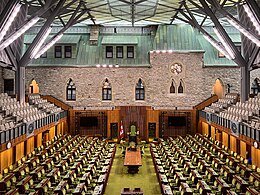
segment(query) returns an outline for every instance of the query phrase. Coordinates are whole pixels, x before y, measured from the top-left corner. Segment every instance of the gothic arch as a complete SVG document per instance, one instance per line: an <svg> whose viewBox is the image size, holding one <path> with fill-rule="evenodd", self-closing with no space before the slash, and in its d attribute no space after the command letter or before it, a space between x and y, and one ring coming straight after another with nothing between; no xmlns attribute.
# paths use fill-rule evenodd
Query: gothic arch
<svg viewBox="0 0 260 195"><path fill-rule="evenodd" d="M213 94L215 94L219 97L217 98L222 98L224 95L224 86L223 81L219 78L217 79L216 80L213 87Z"/></svg>

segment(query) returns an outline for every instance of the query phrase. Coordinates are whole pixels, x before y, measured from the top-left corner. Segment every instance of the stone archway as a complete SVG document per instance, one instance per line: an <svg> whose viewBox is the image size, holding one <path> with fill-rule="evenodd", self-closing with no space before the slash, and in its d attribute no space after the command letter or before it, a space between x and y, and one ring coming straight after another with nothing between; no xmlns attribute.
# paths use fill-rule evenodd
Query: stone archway
<svg viewBox="0 0 260 195"><path fill-rule="evenodd" d="M39 93L39 88L38 84L35 79L32 79L32 80L29 86L29 94L32 94Z"/></svg>
<svg viewBox="0 0 260 195"><path fill-rule="evenodd" d="M219 97L217 98L222 98L224 95L224 86L222 80L218 78L215 82L214 86L213 87L213 93L217 95Z"/></svg>

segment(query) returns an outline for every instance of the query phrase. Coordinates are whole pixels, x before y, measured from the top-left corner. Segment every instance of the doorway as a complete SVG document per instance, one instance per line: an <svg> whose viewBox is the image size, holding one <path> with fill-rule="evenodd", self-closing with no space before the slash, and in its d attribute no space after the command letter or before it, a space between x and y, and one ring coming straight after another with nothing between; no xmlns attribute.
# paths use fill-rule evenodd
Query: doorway
<svg viewBox="0 0 260 195"><path fill-rule="evenodd" d="M149 139L154 139L156 136L156 123L153 123L149 122L148 125L148 135Z"/></svg>
<svg viewBox="0 0 260 195"><path fill-rule="evenodd" d="M118 137L118 123L110 123L110 129L111 135L111 139L117 139Z"/></svg>

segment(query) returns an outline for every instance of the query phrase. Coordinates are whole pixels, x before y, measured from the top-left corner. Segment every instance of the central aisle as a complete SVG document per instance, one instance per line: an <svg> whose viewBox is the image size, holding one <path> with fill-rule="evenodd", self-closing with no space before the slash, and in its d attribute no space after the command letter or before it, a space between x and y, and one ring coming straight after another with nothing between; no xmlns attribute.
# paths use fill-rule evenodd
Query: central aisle
<svg viewBox="0 0 260 195"><path fill-rule="evenodd" d="M136 187L142 188L144 193L144 195L161 195L161 192L154 168L152 158L151 156L149 147L145 148L145 153L142 157L142 165L143 166L139 167L139 172L136 174L129 174L127 171L127 167L124 167L123 162L124 164L124 158L122 154L121 153L121 149L117 145L117 149L113 164L111 170L106 188L105 193L105 195L120 195L123 188L126 187L133 189Z"/></svg>

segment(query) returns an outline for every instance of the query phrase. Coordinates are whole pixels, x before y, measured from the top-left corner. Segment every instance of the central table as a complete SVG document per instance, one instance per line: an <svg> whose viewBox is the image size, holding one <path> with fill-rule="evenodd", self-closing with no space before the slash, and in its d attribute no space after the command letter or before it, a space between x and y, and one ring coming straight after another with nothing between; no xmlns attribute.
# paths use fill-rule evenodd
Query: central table
<svg viewBox="0 0 260 195"><path fill-rule="evenodd" d="M128 172L131 173L136 173L140 170L138 170L140 165L142 165L141 160L141 155L140 148L137 148L133 150L132 148L127 148L126 150L124 162L124 166L127 166L128 168Z"/></svg>

